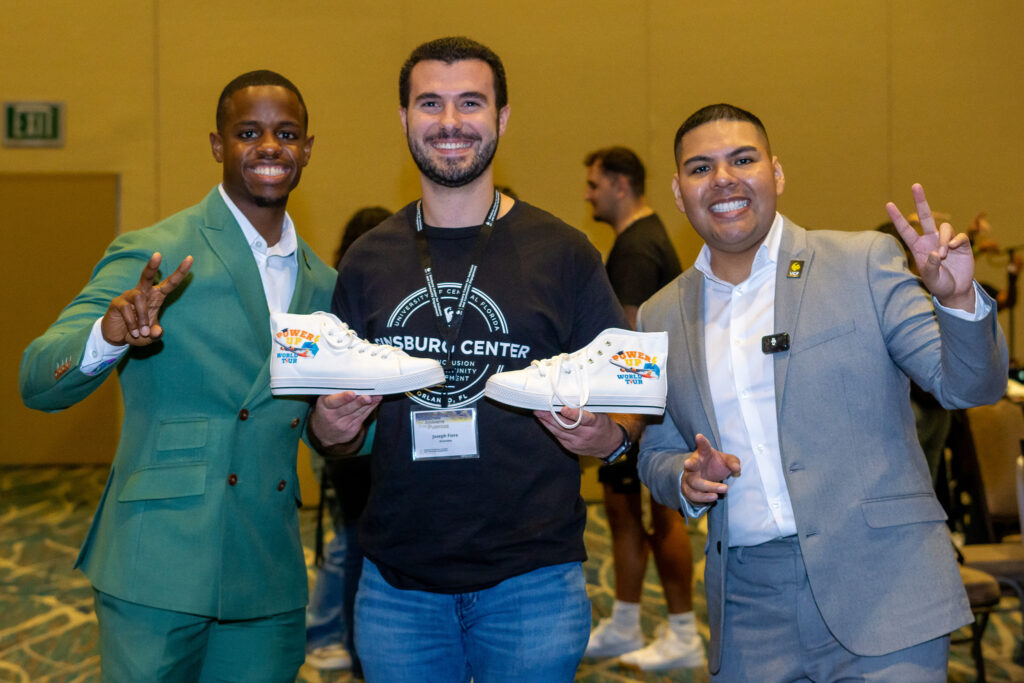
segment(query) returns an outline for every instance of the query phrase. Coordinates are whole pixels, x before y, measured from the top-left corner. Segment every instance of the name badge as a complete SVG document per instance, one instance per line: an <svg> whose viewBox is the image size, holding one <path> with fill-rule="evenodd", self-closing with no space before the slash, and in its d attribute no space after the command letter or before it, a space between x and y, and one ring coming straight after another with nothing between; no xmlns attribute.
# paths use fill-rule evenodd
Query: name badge
<svg viewBox="0 0 1024 683"><path fill-rule="evenodd" d="M414 461L427 460L478 458L476 412L475 408L462 408L459 409L411 411L412 435L412 456Z"/></svg>

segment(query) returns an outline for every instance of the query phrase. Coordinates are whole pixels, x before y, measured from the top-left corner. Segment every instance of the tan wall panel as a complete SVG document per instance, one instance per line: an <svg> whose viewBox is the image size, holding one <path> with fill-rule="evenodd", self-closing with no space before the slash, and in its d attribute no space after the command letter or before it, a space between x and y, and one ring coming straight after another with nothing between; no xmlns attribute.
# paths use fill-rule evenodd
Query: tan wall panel
<svg viewBox="0 0 1024 683"><path fill-rule="evenodd" d="M1024 94L1019 86L1024 76L1024 50L1020 30L1024 23L1024 3L1003 1L964 4L949 1L923 2L897 3L893 7L892 142L893 194L908 204L910 183L921 182L928 191L934 209L950 213L954 227L962 231L977 213L986 210L993 229L991 236L1004 247L1024 245L1024 164L1024 137L1021 128ZM1004 288L1007 256L983 256L978 263L978 278ZM1016 358L1024 358L1024 310L1019 305L1015 313ZM1005 331L1008 327L1008 312L999 314Z"/></svg>
<svg viewBox="0 0 1024 683"><path fill-rule="evenodd" d="M19 171L95 170L121 173L123 180L122 226L138 228L197 201L221 176L207 145L217 95L228 79L249 68L271 67L294 79L307 99L316 140L312 160L290 207L301 231L326 258L334 251L342 223L360 206L380 203L394 210L419 195L418 180L397 121L397 68L414 45L439 35L465 33L491 45L506 59L513 116L497 157L497 180L512 186L526 199L581 227L603 251L611 244L610 229L592 222L582 198L584 152L618 142L637 148L649 166L649 198L668 224L685 263L690 263L700 243L675 209L667 187L672 173L671 139L681 120L701 104L724 99L749 108L764 118L789 182L780 208L797 221L812 227L870 228L885 219L881 205L892 197L906 204L910 181L924 181L937 205L951 211L961 226L978 210L987 210L1003 244L1024 244L1020 212L1019 124L1024 47L1018 37L1024 5L1006 0L983 0L977 3L867 0L702 3L656 0L634 3L523 0L499 6L454 0L441 9L410 0L276 3L266 0L229 0L219 3L107 0L97 3L0 1L0 43L6 47L0 74L2 99L56 99L68 102L69 140L64 150L0 150L0 169ZM982 276L999 280L1001 263L981 263Z"/></svg>
<svg viewBox="0 0 1024 683"><path fill-rule="evenodd" d="M18 371L22 352L35 337L40 336L89 279L92 268L115 233L117 206L117 177L109 174L0 174L0 206L4 206L4 225L17 227L5 232L5 275L9 284L0 289L0 308L15 325L8 325L12 352L0 367L0 464L89 463L111 462L116 448L121 414L117 377L108 378L89 398L62 412L49 414L25 408L18 391Z"/></svg>
<svg viewBox="0 0 1024 683"><path fill-rule="evenodd" d="M119 212L120 224L131 229L157 220L155 188L156 157L153 143L155 135L154 100L157 96L153 57L156 49L152 0L104 0L98 4L58 0L35 2L0 0L0 40L5 56L0 62L0 100L53 100L66 102L67 125L65 146L60 149L15 149L0 146L0 169L9 172L101 172L121 175L123 198Z"/></svg>

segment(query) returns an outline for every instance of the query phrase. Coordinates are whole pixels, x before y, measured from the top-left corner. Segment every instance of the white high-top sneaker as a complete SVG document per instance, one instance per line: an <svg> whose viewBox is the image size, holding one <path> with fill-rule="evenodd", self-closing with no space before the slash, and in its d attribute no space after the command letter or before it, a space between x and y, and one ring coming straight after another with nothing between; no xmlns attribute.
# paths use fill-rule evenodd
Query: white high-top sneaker
<svg viewBox="0 0 1024 683"><path fill-rule="evenodd" d="M271 328L273 343L270 361L271 390L273 395L316 395L352 391L357 394L373 395L401 393L443 383L445 379L443 368L436 360L413 357L392 346L373 344L362 339L334 315L324 312L316 312L308 315L271 313Z"/></svg>
<svg viewBox="0 0 1024 683"><path fill-rule="evenodd" d="M635 413L659 415L664 412L667 392L665 369L668 347L667 332L644 333L613 328L603 331L590 344L578 351L531 363L530 367L521 370L498 373L488 379L485 389L485 396L505 404L533 410L549 409L562 426L570 428L577 426L563 424L556 413L563 406L586 409L591 412Z"/></svg>

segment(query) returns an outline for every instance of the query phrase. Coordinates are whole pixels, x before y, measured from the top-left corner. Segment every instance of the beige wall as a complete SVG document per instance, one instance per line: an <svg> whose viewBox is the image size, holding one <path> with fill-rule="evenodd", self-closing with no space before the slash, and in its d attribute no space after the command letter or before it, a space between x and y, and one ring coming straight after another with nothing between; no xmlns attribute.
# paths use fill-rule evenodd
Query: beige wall
<svg viewBox="0 0 1024 683"><path fill-rule="evenodd" d="M67 102L67 144L62 150L0 150L0 169L10 172L107 172L121 175L120 221L125 230L140 227L197 201L220 176L206 142L219 89L232 77L249 68L275 68L295 80L306 97L316 138L313 159L290 207L302 231L325 257L333 251L341 224L358 207L372 203L397 208L418 195L417 177L398 126L396 83L400 62L417 43L440 35L464 32L494 47L509 71L512 118L498 155L497 177L524 197L585 230L603 250L610 245L610 230L591 221L582 198L582 155L598 146L619 142L635 147L648 162L650 200L668 221L685 263L691 260L699 243L671 204L671 138L681 119L703 104L722 99L749 108L764 119L789 181L780 208L798 222L815 227L871 228L884 220L883 203L891 197L908 206L910 182L923 181L936 208L950 212L960 228L979 210L986 210L1000 242L1023 244L1021 137L1024 2L989 0L967 3L944 0L725 1L714 3L660 0L642 2L523 0L497 5L451 0L443 5L359 0L327 2L102 0L97 2L0 0L0 100L53 99ZM981 262L981 275L1001 282L1000 264Z"/></svg>

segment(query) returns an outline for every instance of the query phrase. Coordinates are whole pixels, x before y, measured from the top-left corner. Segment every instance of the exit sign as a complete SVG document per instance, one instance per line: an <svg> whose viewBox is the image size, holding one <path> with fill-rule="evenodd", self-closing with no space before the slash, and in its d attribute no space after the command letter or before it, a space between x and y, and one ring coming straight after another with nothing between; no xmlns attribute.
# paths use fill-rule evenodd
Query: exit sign
<svg viewBox="0 0 1024 683"><path fill-rule="evenodd" d="M64 142L65 115L63 102L3 102L3 145L10 147L63 147Z"/></svg>

